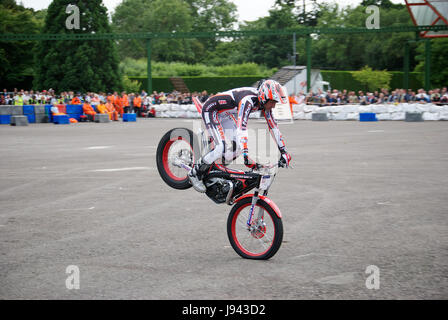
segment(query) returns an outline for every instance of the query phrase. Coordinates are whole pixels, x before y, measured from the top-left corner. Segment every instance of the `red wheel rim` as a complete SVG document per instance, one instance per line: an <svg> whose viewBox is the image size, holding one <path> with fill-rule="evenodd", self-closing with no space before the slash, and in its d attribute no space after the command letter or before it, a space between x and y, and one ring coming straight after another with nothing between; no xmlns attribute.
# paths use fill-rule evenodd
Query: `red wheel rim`
<svg viewBox="0 0 448 320"><path fill-rule="evenodd" d="M242 252L248 256L254 257L258 257L263 255L267 253L272 247L274 242L275 236L275 225L272 221L273 230L272 241L267 249L260 253L254 253L249 251L243 247L238 238L236 233L236 229L237 219L242 209L243 209L251 205L251 203L247 203L247 204L240 207L236 212L233 217L231 225L231 231L234 242L238 249ZM250 236L258 240L259 240L265 236L266 226L264 226L260 229L265 233L261 236L259 230ZM267 216L272 220L272 217L270 215L262 206L256 205L256 207L261 207L265 212L265 221Z"/></svg>
<svg viewBox="0 0 448 320"><path fill-rule="evenodd" d="M170 166L169 165L169 151L174 142L181 140L185 142L189 145L193 155L193 163L194 161L194 154L190 144L182 137L178 137L173 139L172 139L166 143L162 153L162 161L164 169L168 176L172 179L176 181L182 181L186 179L187 179L187 173L185 170L185 176L183 177L179 177L174 174L171 170Z"/></svg>

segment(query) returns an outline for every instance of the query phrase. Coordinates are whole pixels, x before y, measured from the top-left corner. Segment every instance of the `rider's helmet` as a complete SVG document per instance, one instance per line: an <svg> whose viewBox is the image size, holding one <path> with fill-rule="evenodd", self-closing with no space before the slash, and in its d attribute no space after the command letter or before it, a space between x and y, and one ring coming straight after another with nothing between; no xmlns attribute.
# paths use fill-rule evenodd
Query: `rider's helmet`
<svg viewBox="0 0 448 320"><path fill-rule="evenodd" d="M258 99L262 107L268 100L273 100L279 103L283 104L288 102L285 91L282 87L277 81L273 80L265 80L260 83L258 90Z"/></svg>

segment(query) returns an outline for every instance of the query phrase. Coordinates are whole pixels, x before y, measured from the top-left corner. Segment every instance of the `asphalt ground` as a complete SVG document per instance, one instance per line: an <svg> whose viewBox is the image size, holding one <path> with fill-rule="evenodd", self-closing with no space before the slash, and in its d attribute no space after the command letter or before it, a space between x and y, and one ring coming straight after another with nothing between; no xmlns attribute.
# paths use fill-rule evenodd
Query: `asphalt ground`
<svg viewBox="0 0 448 320"><path fill-rule="evenodd" d="M234 252L227 239L226 224L230 206L217 205L205 196L190 189L182 191L171 189L159 177L155 161L156 147L161 136L172 127L192 127L190 121L169 119L144 119L134 123L82 123L74 125L32 124L27 127L0 126L0 299L332 299L448 299L448 175L448 122L427 122L419 123L393 122L360 123L355 121L299 122L279 125L293 157L294 169L280 171L269 196L282 210L285 235L282 246L276 255L268 261L244 260ZM72 277L71 264L79 268L79 289L68 289ZM368 289L373 270L377 270L375 281L377 289ZM260 129L266 125L251 119L248 127Z"/></svg>

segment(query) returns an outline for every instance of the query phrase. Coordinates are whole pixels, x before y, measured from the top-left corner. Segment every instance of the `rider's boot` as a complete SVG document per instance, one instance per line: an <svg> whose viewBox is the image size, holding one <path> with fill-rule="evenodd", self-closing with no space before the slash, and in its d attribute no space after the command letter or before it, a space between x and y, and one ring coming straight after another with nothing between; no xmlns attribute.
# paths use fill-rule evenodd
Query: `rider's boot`
<svg viewBox="0 0 448 320"><path fill-rule="evenodd" d="M204 175L211 166L211 165L202 162L202 158L197 165L196 163L188 174L189 179L192 185L195 190L201 193L205 193L206 191L206 187L203 182L202 180L204 176Z"/></svg>

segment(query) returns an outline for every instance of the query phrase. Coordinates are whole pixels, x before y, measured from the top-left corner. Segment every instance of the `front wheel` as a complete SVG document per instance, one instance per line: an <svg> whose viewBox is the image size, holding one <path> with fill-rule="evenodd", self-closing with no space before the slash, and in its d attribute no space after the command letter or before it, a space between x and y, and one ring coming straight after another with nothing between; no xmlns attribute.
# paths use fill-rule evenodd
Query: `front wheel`
<svg viewBox="0 0 448 320"><path fill-rule="evenodd" d="M235 251L244 258L250 259L265 260L271 258L277 252L281 245L283 236L283 229L282 220L276 214L272 207L263 200L259 199L255 206L251 225L247 225L250 213L252 197L243 199L236 204L232 209L229 215L227 223L227 231L230 243Z"/></svg>

